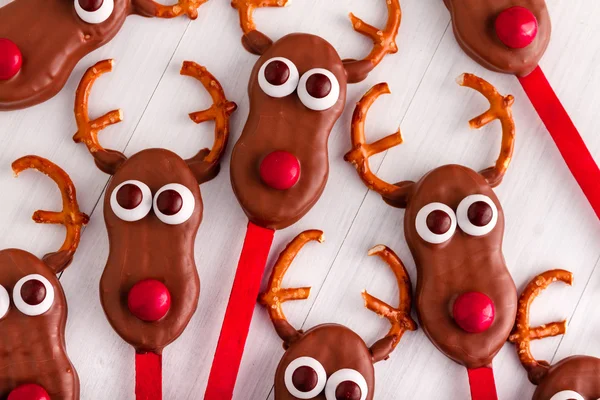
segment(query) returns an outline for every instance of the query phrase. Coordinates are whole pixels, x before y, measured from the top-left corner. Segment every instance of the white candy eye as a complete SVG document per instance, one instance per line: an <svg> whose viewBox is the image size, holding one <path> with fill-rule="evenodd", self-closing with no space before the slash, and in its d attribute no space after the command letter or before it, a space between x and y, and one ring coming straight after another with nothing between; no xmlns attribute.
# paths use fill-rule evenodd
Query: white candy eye
<svg viewBox="0 0 600 400"><path fill-rule="evenodd" d="M293 62L286 58L280 57L276 57L270 59L263 64L259 71L258 78L259 84L262 90L270 97L281 98L289 95L295 91L298 85L299 79L299 72Z"/></svg>
<svg viewBox="0 0 600 400"><path fill-rule="evenodd" d="M190 218L195 208L195 199L190 189L183 185L174 183L163 186L154 196L154 211L158 218L164 223L171 225L175 225L182 224Z"/></svg>
<svg viewBox="0 0 600 400"><path fill-rule="evenodd" d="M443 203L434 202L426 205L417 213L416 220L416 228L417 232L422 239L429 243L436 244L440 244L449 240L453 235L456 229L457 223L456 217L452 209Z"/></svg>
<svg viewBox="0 0 600 400"><path fill-rule="evenodd" d="M110 203L112 209L116 216L122 220L129 222L137 221L142 219L148 214L152 207L152 195L148 186L142 182L135 180L129 180L122 183L115 188L111 194Z"/></svg>
<svg viewBox="0 0 600 400"><path fill-rule="evenodd" d="M571 390L564 390L552 396L550 400L585 400L583 396L576 392Z"/></svg>
<svg viewBox="0 0 600 400"><path fill-rule="evenodd" d="M309 109L317 111L322 111L331 108L338 101L340 93L340 85L335 75L326 69L317 68L310 70L303 74L298 85L298 95L303 104Z"/></svg>
<svg viewBox="0 0 600 400"><path fill-rule="evenodd" d="M49 310L53 303L54 299L54 289L51 283L44 277L38 274L30 274L19 280L13 289L13 300L16 307L24 314L30 316L37 316L43 314Z"/></svg>
<svg viewBox="0 0 600 400"><path fill-rule="evenodd" d="M491 232L496 225L498 218L498 211L494 202L488 197L484 195L470 195L461 201L457 209L457 216L458 224L463 231L468 234L474 236L482 236Z"/></svg>
<svg viewBox="0 0 600 400"><path fill-rule="evenodd" d="M10 300L9 295L7 291L4 287L0 285L0 319L1 319L7 314L10 304Z"/></svg>
<svg viewBox="0 0 600 400"><path fill-rule="evenodd" d="M107 20L113 12L114 6L114 0L74 0L74 4L77 15L85 22L91 24L99 24Z"/></svg>
<svg viewBox="0 0 600 400"><path fill-rule="evenodd" d="M321 393L325 387L327 379L326 373L320 362L313 358L309 357L299 357L290 363L285 370L284 381L287 389L290 394L296 398L301 399L312 399Z"/></svg>
<svg viewBox="0 0 600 400"><path fill-rule="evenodd" d="M358 371L351 369L341 369L334 373L328 380L325 391L326 399L329 400L336 400L340 398L344 398L360 400L366 400L368 393L368 386L366 380Z"/></svg>

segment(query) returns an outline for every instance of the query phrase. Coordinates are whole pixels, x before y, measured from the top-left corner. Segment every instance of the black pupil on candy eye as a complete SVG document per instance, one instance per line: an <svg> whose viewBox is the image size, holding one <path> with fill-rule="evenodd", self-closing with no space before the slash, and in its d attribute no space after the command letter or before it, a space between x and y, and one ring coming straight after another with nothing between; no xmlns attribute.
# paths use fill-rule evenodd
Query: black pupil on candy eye
<svg viewBox="0 0 600 400"><path fill-rule="evenodd" d="M25 303L33 306L42 303L46 296L46 289L44 284L40 281L35 279L31 279L23 284L21 288L21 297Z"/></svg>
<svg viewBox="0 0 600 400"><path fill-rule="evenodd" d="M444 234L450 230L452 221L450 216L445 212L441 210L433 210L427 217L426 222L427 226L431 232L435 234L440 235Z"/></svg>
<svg viewBox="0 0 600 400"><path fill-rule="evenodd" d="M96 11L100 9L103 3L103 0L78 0L79 4L83 10L87 11L88 12L92 12Z"/></svg>
<svg viewBox="0 0 600 400"><path fill-rule="evenodd" d="M157 204L158 210L162 213L169 216L177 214L181 209L183 205L183 200L181 195L177 191L173 190L165 190L158 195Z"/></svg>
<svg viewBox="0 0 600 400"><path fill-rule="evenodd" d="M290 70L286 63L282 61L277 60L269 63L265 69L265 77L268 82L272 85L278 86L282 85L288 81L290 74Z"/></svg>
<svg viewBox="0 0 600 400"><path fill-rule="evenodd" d="M329 78L325 74L316 73L309 77L306 83L306 90L312 97L317 98L323 98L330 94L332 88L332 84Z"/></svg>
<svg viewBox="0 0 600 400"><path fill-rule="evenodd" d="M469 207L467 215L469 220L472 224L476 226L481 227L488 225L492 219L493 215L493 211L490 205L483 201L479 201L474 203Z"/></svg>
<svg viewBox="0 0 600 400"><path fill-rule="evenodd" d="M358 384L352 381L342 381L337 387L335 392L336 400L360 400L362 395L361 389Z"/></svg>
<svg viewBox="0 0 600 400"><path fill-rule="evenodd" d="M315 370L308 366L301 366L295 370L292 376L292 382L295 388L302 392L309 392L317 386L318 382L318 376Z"/></svg>
<svg viewBox="0 0 600 400"><path fill-rule="evenodd" d="M143 194L141 189L137 185L131 184L126 184L121 187L117 192L116 199L119 205L125 209L130 210L134 209L142 202L143 198Z"/></svg>

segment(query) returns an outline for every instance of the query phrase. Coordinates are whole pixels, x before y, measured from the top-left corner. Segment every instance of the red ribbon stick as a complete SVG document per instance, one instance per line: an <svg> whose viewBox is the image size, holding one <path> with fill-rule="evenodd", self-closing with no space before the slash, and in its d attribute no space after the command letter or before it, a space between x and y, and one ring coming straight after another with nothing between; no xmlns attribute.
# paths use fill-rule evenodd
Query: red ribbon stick
<svg viewBox="0 0 600 400"><path fill-rule="evenodd" d="M481 367L483 368L471 369L467 369L469 379L471 395L472 400L498 400L498 396L497 396L493 371L492 367Z"/></svg>
<svg viewBox="0 0 600 400"><path fill-rule="evenodd" d="M162 356L151 352L147 353L136 353L135 360L136 377L135 388L136 400L162 400Z"/></svg>

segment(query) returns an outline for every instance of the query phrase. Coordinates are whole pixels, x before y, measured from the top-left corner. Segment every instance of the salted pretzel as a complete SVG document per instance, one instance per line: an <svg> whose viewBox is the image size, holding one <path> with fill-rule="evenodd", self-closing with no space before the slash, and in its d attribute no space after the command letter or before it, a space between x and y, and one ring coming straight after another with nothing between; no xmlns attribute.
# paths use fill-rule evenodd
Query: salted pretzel
<svg viewBox="0 0 600 400"><path fill-rule="evenodd" d="M57 185L61 191L63 206L63 210L59 212L55 212L40 210L34 212L32 218L36 223L59 224L65 225L66 231L66 237L61 247L55 252L44 255L43 260L49 265L57 266L55 272L58 273L65 269L70 263L75 252L79 244L82 227L87 224L89 220L89 216L81 212L77 203L75 186L65 171L48 160L38 156L26 156L17 160L12 163L12 168L16 176L26 169L35 169L51 178Z"/></svg>
<svg viewBox="0 0 600 400"><path fill-rule="evenodd" d="M198 8L209 0L178 0L178 3L173 5L164 5L156 2L152 2L155 6L155 16L161 18L174 18L179 16L185 14L191 19L193 20L197 19L198 15Z"/></svg>
<svg viewBox="0 0 600 400"><path fill-rule="evenodd" d="M534 299L545 289L554 282L561 281L569 285L573 284L573 273L563 270L552 270L543 273L535 277L527 286L521 295L519 300L515 326L509 338L510 342L516 344L518 355L521 363L528 373L530 381L537 386L547 373L550 367L549 363L545 361L539 361L534 358L531 352L530 345L530 341L561 335L565 333L567 324L566 321L556 322L539 326L534 328L530 327L529 323L530 307Z"/></svg>
<svg viewBox="0 0 600 400"><path fill-rule="evenodd" d="M126 158L123 154L117 151L104 149L98 139L98 133L108 126L121 122L123 118L122 110L114 110L90 122L88 111L89 96L94 83L101 75L112 70L115 61L111 59L101 61L88 69L82 79L76 92L75 109L75 114L78 130L72 139L77 143L84 143L93 156L98 167L106 173L114 174L115 170ZM213 101L213 105L206 110L189 114L190 118L197 123L213 120L215 121L215 140L212 150L203 149L195 156L189 160L190 168L201 168L208 171L207 179L212 179L218 172L218 161L225 150L229 135L229 116L238 108L234 103L227 100L222 87L213 75L203 67L193 62L187 61L182 65L181 74L192 77L200 81L209 93Z"/></svg>

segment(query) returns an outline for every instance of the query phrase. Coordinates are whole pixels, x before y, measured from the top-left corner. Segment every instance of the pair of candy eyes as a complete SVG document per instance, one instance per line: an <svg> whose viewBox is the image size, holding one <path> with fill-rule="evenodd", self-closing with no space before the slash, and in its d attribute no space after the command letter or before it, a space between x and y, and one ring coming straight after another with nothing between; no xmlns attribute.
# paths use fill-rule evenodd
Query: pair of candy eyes
<svg viewBox="0 0 600 400"><path fill-rule="evenodd" d="M356 400L365 400L368 393L368 386L366 380L358 371L351 369L341 369L335 372L328 379L325 369L319 361L311 357L299 357L291 362L286 368L284 376L284 382L289 393L298 399L311 399L319 395L325 390L325 396L327 400L349 399Z"/></svg>
<svg viewBox="0 0 600 400"><path fill-rule="evenodd" d="M555 394L554 394L550 400L586 400L583 396L576 392L571 390L564 390Z"/></svg>
<svg viewBox="0 0 600 400"><path fill-rule="evenodd" d="M303 104L308 108L315 111L322 111L331 108L338 100L340 92L340 86L338 81L334 74L328 70L321 68L314 68L304 73L301 77L295 64L289 59L282 57L276 57L268 60L263 64L259 71L258 78L259 86L268 96L276 98L282 98L288 96L297 90L298 96Z"/></svg>
<svg viewBox="0 0 600 400"><path fill-rule="evenodd" d="M455 213L450 207L442 203L436 202L428 204L421 208L417 214L415 223L417 232L422 239L427 242L433 244L439 244L444 243L449 240L455 233L457 226L465 233L472 236L482 236L487 234L493 230L496 225L498 218L498 211L494 202L488 197L484 195L470 195L461 201Z"/></svg>
<svg viewBox="0 0 600 400"><path fill-rule="evenodd" d="M91 24L99 24L107 20L111 15L114 9L114 0L74 0L74 4L77 15L85 22Z"/></svg>
<svg viewBox="0 0 600 400"><path fill-rule="evenodd" d="M51 283L44 277L38 274L30 274L20 279L14 287L12 293L13 303L20 312L28 316L36 316L46 313L51 307L54 300L54 289ZM8 291L4 287L0 285L0 320L8 313L10 305L10 297Z"/></svg>
<svg viewBox="0 0 600 400"><path fill-rule="evenodd" d="M157 217L164 223L170 225L178 225L187 221L192 215L195 208L195 199L193 194L186 186L176 183L168 184L159 189L153 197L150 189L147 185L140 181L134 180L129 180L122 183L115 188L111 194L110 202L111 208L115 215L122 220L129 222L137 221L143 219L153 208Z"/></svg>

